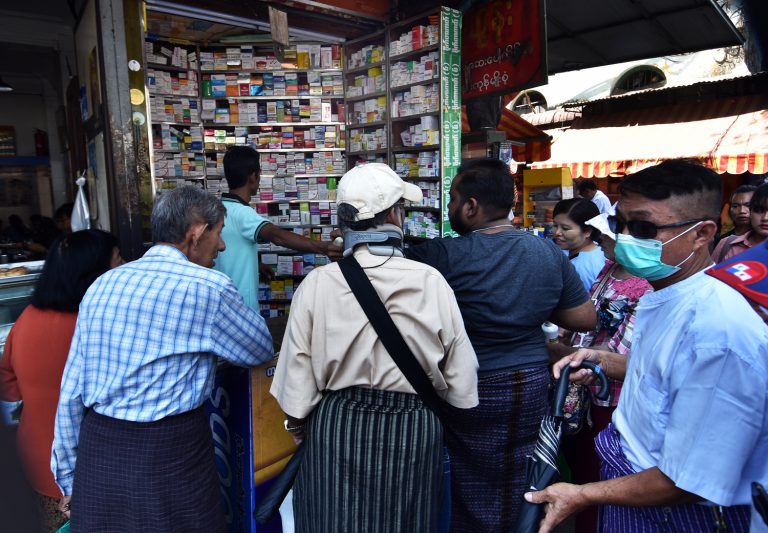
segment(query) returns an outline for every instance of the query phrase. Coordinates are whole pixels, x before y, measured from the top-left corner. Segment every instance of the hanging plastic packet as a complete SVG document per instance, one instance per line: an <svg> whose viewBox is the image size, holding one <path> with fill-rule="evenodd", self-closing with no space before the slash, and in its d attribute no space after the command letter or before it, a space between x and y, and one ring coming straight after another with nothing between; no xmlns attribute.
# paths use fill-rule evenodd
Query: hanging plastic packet
<svg viewBox="0 0 768 533"><path fill-rule="evenodd" d="M72 214L71 215L71 226L73 232L90 229L90 217L88 203L83 187L86 184L85 171L82 176L76 180L78 190Z"/></svg>

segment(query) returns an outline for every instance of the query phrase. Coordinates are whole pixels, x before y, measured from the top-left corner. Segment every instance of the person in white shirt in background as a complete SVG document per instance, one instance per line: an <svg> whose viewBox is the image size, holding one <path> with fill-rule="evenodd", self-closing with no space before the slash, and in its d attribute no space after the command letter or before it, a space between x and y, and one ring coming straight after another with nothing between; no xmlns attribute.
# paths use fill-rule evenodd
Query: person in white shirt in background
<svg viewBox="0 0 768 533"><path fill-rule="evenodd" d="M584 179L579 181L576 186L578 194L582 197L591 201L597 206L601 214L615 215L615 209L607 195L598 189L594 179Z"/></svg>

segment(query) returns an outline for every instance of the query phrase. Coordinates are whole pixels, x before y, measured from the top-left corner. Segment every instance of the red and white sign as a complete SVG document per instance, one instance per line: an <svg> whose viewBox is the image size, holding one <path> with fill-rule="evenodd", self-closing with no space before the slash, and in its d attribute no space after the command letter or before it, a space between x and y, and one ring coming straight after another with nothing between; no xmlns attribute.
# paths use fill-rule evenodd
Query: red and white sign
<svg viewBox="0 0 768 533"><path fill-rule="evenodd" d="M544 0L493 0L475 7L464 15L462 35L462 98L466 100L486 95L506 93L547 83Z"/></svg>

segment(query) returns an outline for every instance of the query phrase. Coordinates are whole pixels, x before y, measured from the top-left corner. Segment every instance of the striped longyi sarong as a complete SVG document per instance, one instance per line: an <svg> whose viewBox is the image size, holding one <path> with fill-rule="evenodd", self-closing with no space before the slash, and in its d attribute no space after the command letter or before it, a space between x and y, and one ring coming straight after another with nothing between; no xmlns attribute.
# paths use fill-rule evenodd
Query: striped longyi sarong
<svg viewBox="0 0 768 533"><path fill-rule="evenodd" d="M513 530L525 490L526 456L532 454L538 435L541 422L548 406L548 390L550 379L547 366L528 369L501 371L479 376L478 385L479 403L477 407L465 410L448 408L447 415L452 430L446 433L451 460L451 533L499 533Z"/></svg>
<svg viewBox="0 0 768 533"><path fill-rule="evenodd" d="M392 533L433 532L437 525L443 473L443 432L438 417L425 406L417 395L353 387L337 391L327 392L309 419L306 434L306 453L293 488L294 517L297 533Z"/></svg>
<svg viewBox="0 0 768 533"><path fill-rule="evenodd" d="M600 507L600 531L607 533L700 533L716 531L716 507L710 505L694 504L686 504L663 507L634 507L606 505ZM612 423L595 438L597 452L601 460L601 480L608 480L636 473L621 447L620 434ZM723 519L729 533L745 533L749 531L750 515L750 506L746 505L723 507Z"/></svg>
<svg viewBox="0 0 768 533"><path fill-rule="evenodd" d="M219 494L219 480L215 470L212 434L203 409L199 408L182 414L147 423L131 422L103 416L91 410L85 417L81 426L74 476L71 506L71 532L76 533L140 532L149 533L222 533L225 529Z"/></svg>

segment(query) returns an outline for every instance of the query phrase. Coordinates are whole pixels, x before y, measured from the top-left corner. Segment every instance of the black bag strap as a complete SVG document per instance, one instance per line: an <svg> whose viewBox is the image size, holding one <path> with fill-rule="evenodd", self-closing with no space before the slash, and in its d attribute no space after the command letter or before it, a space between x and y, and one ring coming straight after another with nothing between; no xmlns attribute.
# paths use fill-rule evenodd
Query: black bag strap
<svg viewBox="0 0 768 533"><path fill-rule="evenodd" d="M437 394L429 378L413 354L394 323L390 315L364 271L352 254L338 261L342 273L374 329L388 352L408 381L423 401L438 417L442 419L442 410L444 402Z"/></svg>

